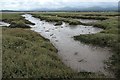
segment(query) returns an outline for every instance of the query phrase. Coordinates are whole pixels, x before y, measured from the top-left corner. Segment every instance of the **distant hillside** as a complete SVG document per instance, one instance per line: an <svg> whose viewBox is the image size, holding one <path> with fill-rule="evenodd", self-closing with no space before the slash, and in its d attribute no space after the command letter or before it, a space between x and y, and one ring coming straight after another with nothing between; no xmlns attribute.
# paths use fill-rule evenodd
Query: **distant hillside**
<svg viewBox="0 0 120 80"><path fill-rule="evenodd" d="M61 8L57 8L56 10L56 8L52 9L47 7L45 8L39 8L33 10L37 11L118 11L118 3L112 2L97 2L99 3L93 2L85 2L79 3L77 6L77 3L72 2L74 3L69 6L66 6Z"/></svg>
<svg viewBox="0 0 120 80"><path fill-rule="evenodd" d="M2 12L16 12L18 11L12 10L0 10Z"/></svg>
<svg viewBox="0 0 120 80"><path fill-rule="evenodd" d="M118 11L118 8L116 7L107 7L105 8L97 6L93 6L95 7L83 8L81 8L77 7L79 8L71 7L67 7L56 10L58 11Z"/></svg>

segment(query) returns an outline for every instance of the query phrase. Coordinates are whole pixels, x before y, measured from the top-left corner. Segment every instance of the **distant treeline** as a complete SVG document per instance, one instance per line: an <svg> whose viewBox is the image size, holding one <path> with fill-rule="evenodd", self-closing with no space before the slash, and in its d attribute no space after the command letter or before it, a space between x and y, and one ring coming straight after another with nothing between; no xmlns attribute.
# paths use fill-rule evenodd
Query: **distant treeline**
<svg viewBox="0 0 120 80"><path fill-rule="evenodd" d="M116 10L75 10L77 11L73 10L47 10L49 11L45 10L47 11L37 10L31 10L27 11L21 10L22 11L12 10L0 10L0 12L120 12L120 9Z"/></svg>

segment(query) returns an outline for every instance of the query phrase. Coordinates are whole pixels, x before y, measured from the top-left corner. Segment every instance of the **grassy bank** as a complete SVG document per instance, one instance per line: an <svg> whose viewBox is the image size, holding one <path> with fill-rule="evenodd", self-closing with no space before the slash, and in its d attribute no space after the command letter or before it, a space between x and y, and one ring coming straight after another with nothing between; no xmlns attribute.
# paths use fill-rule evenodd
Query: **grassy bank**
<svg viewBox="0 0 120 80"><path fill-rule="evenodd" d="M120 62L119 64L120 60L120 38L119 40L120 35L119 30L120 32L120 26L118 24L118 16L117 18L115 14L114 16L109 15L109 19L102 21L101 21L94 23L90 24L96 27L99 27L104 29L105 30L99 33L95 34L81 35L73 37L76 38L74 39L88 44L98 45L104 47L108 47L112 49L113 53L113 55L110 59L109 64L112 64L111 68L110 66L111 70L115 73L115 76L119 78L120 76L119 77L120 73ZM108 17L108 15L105 16Z"/></svg>
<svg viewBox="0 0 120 80"><path fill-rule="evenodd" d="M3 31L3 37L2 38L2 51L3 51L2 60L3 60L3 65L2 66L3 69L3 78L59 78L59 77L71 77L72 74L75 74L72 70L64 65L60 60L58 57L56 48L50 43L50 41L42 37L42 36L28 29L23 29L23 28L29 28L25 26L26 24L31 23L29 21L26 21L25 19L21 17L21 14L18 14L18 13L6 13L6 14L3 14L3 21L8 22L13 25L12 26L15 25L15 27L11 27L11 25L9 26L9 28L3 27L2 31ZM19 23L19 25L16 25L17 23ZM21 23L24 23L25 25L21 24ZM21 23L19 23L19 20Z"/></svg>
<svg viewBox="0 0 120 80"><path fill-rule="evenodd" d="M115 73L115 76L119 78L120 76L119 77L120 73L120 62L119 64L120 60L120 38L119 40L120 35L119 37L120 31L120 26L118 24L118 16L120 16L119 13L115 12L75 12L77 13L71 12L70 13L64 12L59 13L55 12L57 13L41 13L44 15L56 16L59 17L69 19L67 18L74 19L92 19L99 20L99 21L92 23L80 23L83 25L91 25L95 27L98 27L104 29L102 32L95 34L82 35L76 36L74 37L76 41L77 40L83 42L87 44L89 44L98 45L103 47L107 47L111 48L113 52L113 56L111 57L109 63L107 63L111 65L112 63L112 66L110 67L113 72Z"/></svg>
<svg viewBox="0 0 120 80"><path fill-rule="evenodd" d="M59 59L57 54L57 51L49 41L50 40L45 39L38 34L32 31L23 29L16 28L16 29L3 28L3 62L3 77L6 78L6 77L8 78L12 77L17 78L21 77L26 78L35 77L33 78L48 77L65 77L70 76L70 75L72 72L69 68L65 67Z"/></svg>
<svg viewBox="0 0 120 80"><path fill-rule="evenodd" d="M34 15L32 16L42 19L40 20L44 20L48 22L58 22L56 23L61 22L65 22L70 24L71 25L75 25L82 24L82 23L74 19L70 18L66 18L60 17L56 15L52 15L46 14L48 15L41 13L35 13L31 15Z"/></svg>
<svg viewBox="0 0 120 80"><path fill-rule="evenodd" d="M100 20L101 21L110 19L112 17L116 17L120 15L116 12L68 12L70 13L66 12L39 12L37 13L30 13L35 16L34 17L40 18L42 20L46 20L48 22L55 22L59 23L57 22L62 22L62 21L70 24L71 25L86 25L91 26L92 25L96 27L97 26L98 27L102 27L98 25L100 24L93 24L95 25L91 24L86 24L81 22L75 19L91 19Z"/></svg>
<svg viewBox="0 0 120 80"><path fill-rule="evenodd" d="M105 17L101 15L102 16L98 16L97 13L95 16L91 16L89 13L89 15L85 14L79 14L81 13L77 14L66 14L68 13L64 14L57 14L59 13L55 14L49 14L51 13L47 14L44 15L48 15L55 16L57 15L59 17L66 18L79 19L91 19L102 20L109 19ZM86 15L87 15L87 16L86 17Z"/></svg>
<svg viewBox="0 0 120 80"><path fill-rule="evenodd" d="M120 16L119 15L117 12L41 12L37 13L33 13L36 14L39 16L41 15L48 16L55 16L63 18L68 18L73 19L77 18L75 19L92 19L101 20L105 20L109 18L109 16L114 16L112 17L116 16Z"/></svg>
<svg viewBox="0 0 120 80"><path fill-rule="evenodd" d="M68 79L85 78L91 78L96 77L100 78L101 77L105 77L102 75L100 75L88 72L82 72L78 73L73 71L68 67L67 67L62 63L57 54L57 51L50 42L50 41L44 38L35 32L31 31L27 29L15 28L3 28L3 36L2 40L3 40L2 46L3 50L2 59L3 63L2 61L3 78L64 78Z"/></svg>
<svg viewBox="0 0 120 80"><path fill-rule="evenodd" d="M21 13L6 13L2 14L2 20L0 20L11 24L9 27L12 28L31 28L26 24L30 24L35 25L29 21L24 19L21 15L23 14Z"/></svg>

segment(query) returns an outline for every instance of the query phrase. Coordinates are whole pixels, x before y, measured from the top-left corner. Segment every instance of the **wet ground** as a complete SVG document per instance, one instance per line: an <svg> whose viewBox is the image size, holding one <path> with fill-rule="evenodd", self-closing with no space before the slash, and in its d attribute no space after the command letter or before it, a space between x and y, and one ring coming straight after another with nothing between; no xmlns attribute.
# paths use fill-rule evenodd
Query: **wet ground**
<svg viewBox="0 0 120 80"><path fill-rule="evenodd" d="M35 31L42 35L44 37L50 39L51 43L58 49L58 53L61 59L64 63L65 64L69 67L71 67L74 71L81 72L89 72L102 73L106 75L110 75L110 73L105 69L106 65L105 66L104 61L108 60L112 53L111 54L108 48L105 48L95 47L88 45L86 45L74 40L72 37L77 35L84 34L92 34L97 33L101 31L102 31L102 29L93 27L91 26L82 26L84 25L71 26L66 23L62 22L64 23L60 26L54 26L55 23L42 21L40 19L32 17L32 15L28 14L26 14L22 16L24 17L28 20L36 24L33 26L32 24L31 27L32 27L31 30ZM93 22L89 20L89 22L87 19L86 23L91 22ZM85 24L85 19L84 22Z"/></svg>

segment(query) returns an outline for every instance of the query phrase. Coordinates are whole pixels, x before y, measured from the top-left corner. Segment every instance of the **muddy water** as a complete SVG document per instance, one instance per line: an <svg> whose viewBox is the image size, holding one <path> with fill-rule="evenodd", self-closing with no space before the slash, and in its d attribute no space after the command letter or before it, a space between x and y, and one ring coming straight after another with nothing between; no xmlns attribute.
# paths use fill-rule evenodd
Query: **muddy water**
<svg viewBox="0 0 120 80"><path fill-rule="evenodd" d="M40 19L35 18L28 14L26 14L22 16L24 17L28 20L36 24L34 25L35 26L31 25L32 28L30 29L37 32L46 38L50 39L51 43L58 49L58 53L61 59L67 66L72 68L74 71L81 72L85 72L83 71L89 72L102 73L106 75L110 75L110 73L104 69L105 67L104 61L108 59L111 55L111 54L107 48L94 47L89 45L85 45L79 42L74 40L72 37L76 35L85 34L92 34L97 33L101 31L102 31L102 29L93 27L91 26L82 26L84 25L71 26L65 23L64 23L60 26L54 26L54 23L49 23L44 21L40 21Z"/></svg>

